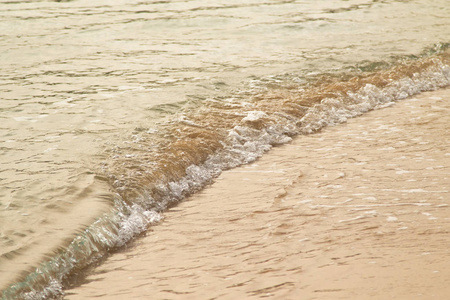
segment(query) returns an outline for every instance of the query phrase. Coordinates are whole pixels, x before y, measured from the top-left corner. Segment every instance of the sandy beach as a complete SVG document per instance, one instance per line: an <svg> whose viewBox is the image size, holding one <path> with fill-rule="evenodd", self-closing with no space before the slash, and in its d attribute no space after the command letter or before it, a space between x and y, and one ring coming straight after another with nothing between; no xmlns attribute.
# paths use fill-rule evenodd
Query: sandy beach
<svg viewBox="0 0 450 300"><path fill-rule="evenodd" d="M213 184L165 213L165 219L128 247L112 255L90 273L82 284L66 291L65 299L274 299L448 299L450 292L450 89L426 93L400 101L388 107L373 111L338 126L326 128L319 133L295 138L291 143L275 148L254 163L224 172Z"/></svg>

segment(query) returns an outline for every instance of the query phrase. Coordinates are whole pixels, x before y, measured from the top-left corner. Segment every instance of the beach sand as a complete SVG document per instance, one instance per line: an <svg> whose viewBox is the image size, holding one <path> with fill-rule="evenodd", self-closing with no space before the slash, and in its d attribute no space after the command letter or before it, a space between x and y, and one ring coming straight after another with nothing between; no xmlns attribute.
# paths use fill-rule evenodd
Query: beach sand
<svg viewBox="0 0 450 300"><path fill-rule="evenodd" d="M291 143L275 148L254 163L225 172L210 186L165 213L165 219L128 247L112 255L90 273L83 284L66 291L65 299L251 299L260 298L283 299L450 299L450 289L450 88L402 100L391 106L371 112L340 125L326 128L319 133L295 138Z"/></svg>

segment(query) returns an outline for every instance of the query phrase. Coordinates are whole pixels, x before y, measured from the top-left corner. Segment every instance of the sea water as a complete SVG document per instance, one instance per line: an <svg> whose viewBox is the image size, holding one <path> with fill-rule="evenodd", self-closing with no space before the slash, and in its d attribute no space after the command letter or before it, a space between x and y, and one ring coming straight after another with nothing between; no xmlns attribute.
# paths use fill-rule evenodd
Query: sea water
<svg viewBox="0 0 450 300"><path fill-rule="evenodd" d="M326 126L338 124L368 111L421 92L448 86L450 82L450 61L448 48L450 29L448 1L355 1L184 1L0 1L0 8L0 119L0 287L4 299L26 298L33 299L58 297L63 294L65 282L118 247L125 244L163 218L164 210L207 185L224 170L253 161L275 145L289 142L295 135L312 133Z"/></svg>

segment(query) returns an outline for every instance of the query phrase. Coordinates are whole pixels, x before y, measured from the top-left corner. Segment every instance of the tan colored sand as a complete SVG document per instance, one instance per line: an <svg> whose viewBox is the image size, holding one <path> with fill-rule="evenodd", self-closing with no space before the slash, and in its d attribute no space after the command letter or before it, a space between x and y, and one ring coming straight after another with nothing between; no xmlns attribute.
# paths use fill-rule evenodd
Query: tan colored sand
<svg viewBox="0 0 450 300"><path fill-rule="evenodd" d="M346 124L326 129L319 133L298 138L288 145L276 148L255 163L223 173L213 185L166 213L164 221L129 248L111 256L87 278L87 283L67 292L66 299L241 299L263 298L282 299L450 299L450 289L450 89L423 94L351 120Z"/></svg>

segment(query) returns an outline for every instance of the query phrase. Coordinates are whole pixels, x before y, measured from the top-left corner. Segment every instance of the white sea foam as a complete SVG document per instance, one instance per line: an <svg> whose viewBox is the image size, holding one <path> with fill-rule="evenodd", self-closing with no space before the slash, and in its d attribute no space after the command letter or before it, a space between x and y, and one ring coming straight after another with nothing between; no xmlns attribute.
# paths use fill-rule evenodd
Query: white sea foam
<svg viewBox="0 0 450 300"><path fill-rule="evenodd" d="M391 222L399 221L398 220L398 218L393 216L388 216L386 220L386 221Z"/></svg>
<svg viewBox="0 0 450 300"><path fill-rule="evenodd" d="M266 113L261 111L249 111L247 116L241 120L246 121L256 121L261 119L264 118L268 117Z"/></svg>
<svg viewBox="0 0 450 300"><path fill-rule="evenodd" d="M347 95L353 100L351 104L345 105L339 99L327 98L321 101L321 103L314 105L305 115L300 121L305 125L302 129L302 133L311 133L320 129L326 126L330 126L344 122L349 118L357 116L370 110L383 107L387 103L392 103L396 101L421 92L423 91L432 90L450 85L450 66L439 64L436 69L431 69L422 73L417 73L411 78L405 78L398 81L392 82L383 88L379 88L372 84L367 84L356 92L348 92Z"/></svg>

